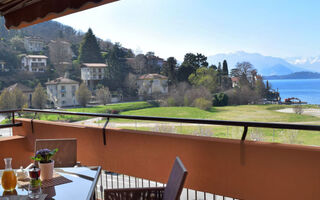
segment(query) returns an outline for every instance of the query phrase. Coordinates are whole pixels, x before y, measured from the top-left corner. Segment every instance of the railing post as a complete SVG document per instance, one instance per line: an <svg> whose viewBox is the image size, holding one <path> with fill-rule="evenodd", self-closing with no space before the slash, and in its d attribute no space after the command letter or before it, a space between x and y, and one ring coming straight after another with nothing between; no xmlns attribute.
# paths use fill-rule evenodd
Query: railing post
<svg viewBox="0 0 320 200"><path fill-rule="evenodd" d="M110 119L108 116L106 123L104 124L103 131L103 142L105 146L106 144L106 131L105 133L108 122L109 124L109 119Z"/></svg>
<svg viewBox="0 0 320 200"><path fill-rule="evenodd" d="M34 128L33 121L37 114L37 112L35 112L33 118L31 120L31 125L32 133L34 133Z"/></svg>
<svg viewBox="0 0 320 200"><path fill-rule="evenodd" d="M243 142L246 138L247 133L248 129L248 126L246 125L245 124L243 134L241 139Z"/></svg>
<svg viewBox="0 0 320 200"><path fill-rule="evenodd" d="M15 112L13 110L12 115L12 124L16 123L15 122Z"/></svg>

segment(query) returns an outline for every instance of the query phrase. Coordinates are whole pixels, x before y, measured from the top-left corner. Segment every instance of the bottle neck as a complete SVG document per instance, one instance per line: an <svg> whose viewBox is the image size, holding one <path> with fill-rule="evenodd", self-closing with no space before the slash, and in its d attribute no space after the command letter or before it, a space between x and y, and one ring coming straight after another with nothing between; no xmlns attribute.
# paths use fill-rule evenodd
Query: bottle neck
<svg viewBox="0 0 320 200"><path fill-rule="evenodd" d="M12 158L6 158L4 159L5 165L5 170L12 170L12 165L11 164Z"/></svg>

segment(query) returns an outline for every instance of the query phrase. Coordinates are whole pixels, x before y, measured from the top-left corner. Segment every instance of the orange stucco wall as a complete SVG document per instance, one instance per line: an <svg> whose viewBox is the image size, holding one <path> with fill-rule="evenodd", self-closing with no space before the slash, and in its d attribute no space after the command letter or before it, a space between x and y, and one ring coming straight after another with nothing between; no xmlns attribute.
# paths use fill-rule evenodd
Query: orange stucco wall
<svg viewBox="0 0 320 200"><path fill-rule="evenodd" d="M33 155L29 148L28 149L27 141L25 137L17 136L11 136L13 137L8 137L0 138L0 169L4 169L4 160L2 159L9 157L13 158L12 162L13 168L20 168L18 167L23 166L25 167L31 163L33 161L29 158Z"/></svg>
<svg viewBox="0 0 320 200"><path fill-rule="evenodd" d="M34 133L31 133L30 119L19 119L24 126L14 128L14 135L25 135L25 146L32 146L35 138L78 138L78 160L85 165L100 165L107 170L162 182L166 182L175 157L179 156L189 172L185 186L189 188L241 199L255 200L284 199L296 200L307 199L320 199L320 148L295 145L289 145L246 141L244 144L237 140L182 135L113 129L107 129L107 145L103 146L102 133L102 128L34 120Z"/></svg>

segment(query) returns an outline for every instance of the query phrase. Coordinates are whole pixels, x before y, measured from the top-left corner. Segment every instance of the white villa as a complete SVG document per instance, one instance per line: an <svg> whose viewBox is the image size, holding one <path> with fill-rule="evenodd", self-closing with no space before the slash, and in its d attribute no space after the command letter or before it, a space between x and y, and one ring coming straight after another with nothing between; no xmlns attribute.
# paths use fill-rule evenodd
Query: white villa
<svg viewBox="0 0 320 200"><path fill-rule="evenodd" d="M139 96L144 95L161 94L167 94L168 92L168 78L165 76L158 74L147 74L140 76L137 81L138 91Z"/></svg>
<svg viewBox="0 0 320 200"><path fill-rule="evenodd" d="M50 102L52 107L61 107L74 106L78 105L78 103L76 99L76 92L79 87L79 83L76 81L67 78L61 77L54 80L50 81L46 83L47 91L48 98Z"/></svg>
<svg viewBox="0 0 320 200"><path fill-rule="evenodd" d="M39 52L43 50L44 46L44 41L39 37L25 37L24 40L24 46L26 50L26 51L31 52Z"/></svg>
<svg viewBox="0 0 320 200"><path fill-rule="evenodd" d="M36 72L44 72L46 69L47 65L47 61L48 57L43 55L23 55L21 59L21 68L23 71Z"/></svg>
<svg viewBox="0 0 320 200"><path fill-rule="evenodd" d="M81 68L81 78L90 89L93 89L98 82L99 81L104 79L106 71L107 65L104 63L82 63Z"/></svg>

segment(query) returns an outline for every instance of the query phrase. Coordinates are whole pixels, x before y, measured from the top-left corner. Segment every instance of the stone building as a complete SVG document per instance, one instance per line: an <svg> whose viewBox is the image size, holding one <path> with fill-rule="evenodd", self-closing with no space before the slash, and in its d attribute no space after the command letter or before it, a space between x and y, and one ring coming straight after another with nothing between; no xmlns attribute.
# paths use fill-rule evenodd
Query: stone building
<svg viewBox="0 0 320 200"><path fill-rule="evenodd" d="M79 87L79 83L76 81L67 78L61 77L54 80L47 82L46 84L48 99L51 105L51 107L63 107L74 106L78 105L78 103L76 99L76 91L77 91Z"/></svg>

